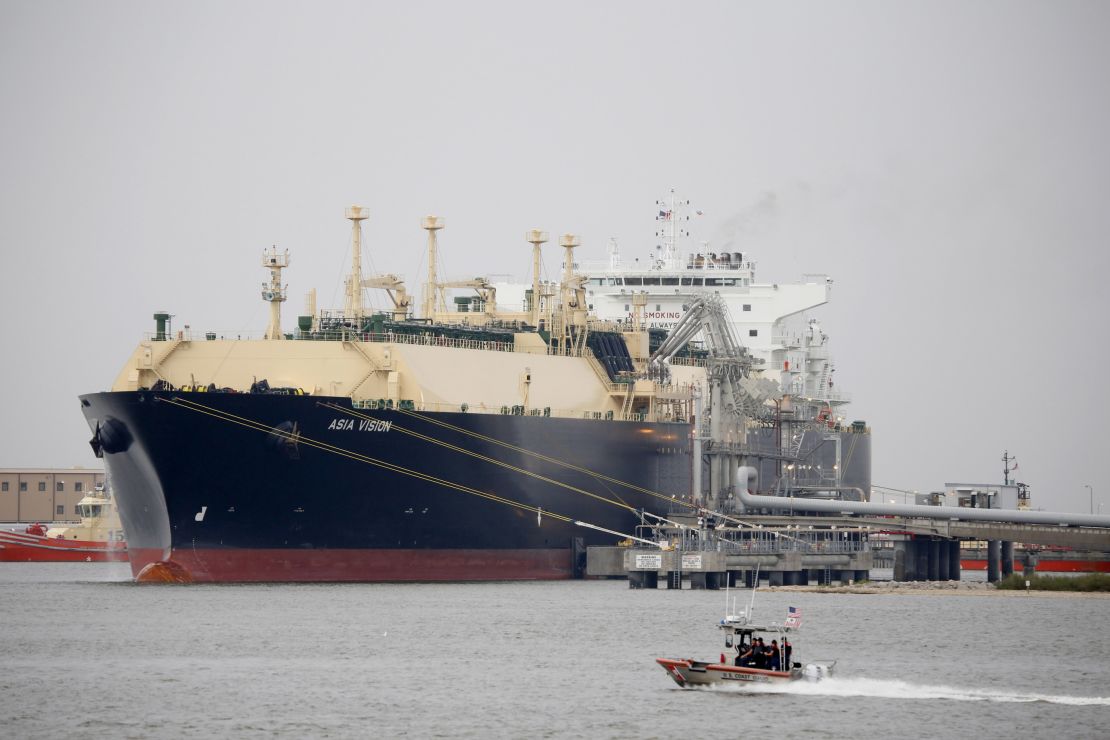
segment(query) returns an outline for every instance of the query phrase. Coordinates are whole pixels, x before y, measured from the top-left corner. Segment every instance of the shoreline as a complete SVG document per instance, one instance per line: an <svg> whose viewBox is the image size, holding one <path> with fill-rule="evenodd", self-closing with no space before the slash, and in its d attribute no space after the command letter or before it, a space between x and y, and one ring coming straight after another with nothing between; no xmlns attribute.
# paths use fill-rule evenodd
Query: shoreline
<svg viewBox="0 0 1110 740"><path fill-rule="evenodd" d="M1100 592L1029 590L999 590L993 584L972 582L942 582L881 582L844 586L759 586L760 591L775 592L845 594L914 596L929 595L977 596L1022 598L1039 597L1057 598L1068 597L1103 599L1110 599L1110 593Z"/></svg>

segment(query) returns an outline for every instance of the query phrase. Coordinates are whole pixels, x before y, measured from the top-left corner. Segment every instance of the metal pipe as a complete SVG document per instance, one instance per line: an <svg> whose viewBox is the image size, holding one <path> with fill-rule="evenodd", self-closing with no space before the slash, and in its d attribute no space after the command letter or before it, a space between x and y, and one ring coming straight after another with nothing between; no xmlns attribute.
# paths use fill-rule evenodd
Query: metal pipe
<svg viewBox="0 0 1110 740"><path fill-rule="evenodd" d="M742 465L737 471L734 493L745 506L751 508L771 508L818 512L945 519L1051 525L1063 525L1110 528L1110 516L1083 514L1024 511L1001 509L985 509L945 506L927 506L844 501L824 501L805 498L755 495L749 493L749 483L755 480L756 469Z"/></svg>

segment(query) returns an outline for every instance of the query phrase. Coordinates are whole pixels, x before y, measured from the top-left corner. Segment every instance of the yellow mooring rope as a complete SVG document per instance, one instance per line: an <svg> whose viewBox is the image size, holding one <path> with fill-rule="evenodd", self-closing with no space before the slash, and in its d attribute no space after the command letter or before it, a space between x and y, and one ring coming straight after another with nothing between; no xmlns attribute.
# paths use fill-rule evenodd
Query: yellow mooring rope
<svg viewBox="0 0 1110 740"><path fill-rule="evenodd" d="M168 399L160 399L172 405L186 410L204 414L225 422L235 424L264 433L276 435L294 442L364 463L372 465L492 501L569 523L576 523L573 518L544 509L526 504L501 496L472 488L348 450L313 439L279 430L259 422L206 406L187 399L176 397Z"/></svg>
<svg viewBox="0 0 1110 740"><path fill-rule="evenodd" d="M615 501L605 497L502 461L400 426L392 423L391 429L422 440L539 480L550 484L597 500L626 510L632 513L638 513L637 509L622 501ZM380 419L362 414L332 403L321 403L320 405L364 420L381 421Z"/></svg>
<svg viewBox="0 0 1110 740"><path fill-rule="evenodd" d="M640 493L671 503L676 503L695 511L700 508L696 505L666 494L649 489L540 453L524 448L424 415L398 408L399 412L441 427L469 436L575 471L580 472L606 482L621 486ZM355 413L344 409L347 413Z"/></svg>

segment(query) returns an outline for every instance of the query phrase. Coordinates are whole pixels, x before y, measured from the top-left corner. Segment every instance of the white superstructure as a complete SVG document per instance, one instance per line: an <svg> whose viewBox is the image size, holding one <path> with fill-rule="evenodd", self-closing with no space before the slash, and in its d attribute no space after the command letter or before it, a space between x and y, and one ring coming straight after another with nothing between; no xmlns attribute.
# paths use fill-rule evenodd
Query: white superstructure
<svg viewBox="0 0 1110 740"><path fill-rule="evenodd" d="M805 313L829 301L832 279L824 275L806 275L801 283L758 283L755 278L755 263L750 256L740 252L691 251L683 247L689 238L689 202L677 199L672 189L669 200L657 201L660 242L651 254L629 260L621 255L615 241L610 242L608 260L579 263L578 271L587 276L587 299L600 319L635 323L642 320L649 328L671 329L695 294L716 292L725 300L738 338L753 356L763 360L764 376L778 381L784 392L800 400L818 401L834 407L850 400L835 387L833 362L829 354L828 338L818 321ZM644 302L642 317L637 316L637 303Z"/></svg>

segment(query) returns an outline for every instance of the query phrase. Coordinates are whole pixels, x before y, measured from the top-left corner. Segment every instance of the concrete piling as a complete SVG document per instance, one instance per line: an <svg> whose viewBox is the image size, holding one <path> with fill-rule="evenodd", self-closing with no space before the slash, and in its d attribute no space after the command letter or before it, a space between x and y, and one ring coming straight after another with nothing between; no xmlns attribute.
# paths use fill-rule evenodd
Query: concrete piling
<svg viewBox="0 0 1110 740"><path fill-rule="evenodd" d="M1010 541L1001 541L1001 574L1002 578L1006 578L1014 573L1014 543Z"/></svg>
<svg viewBox="0 0 1110 740"><path fill-rule="evenodd" d="M1001 541L997 540L988 540L987 555L987 578L989 583L997 583L1000 579Z"/></svg>
<svg viewBox="0 0 1110 740"><path fill-rule="evenodd" d="M959 540L951 540L946 543L948 550L948 580L953 581L961 581L961 565L960 544Z"/></svg>
<svg viewBox="0 0 1110 740"><path fill-rule="evenodd" d="M907 569L907 553L905 547L906 543L898 543L893 549L894 557L893 580L897 582L905 582L912 579L908 576Z"/></svg>
<svg viewBox="0 0 1110 740"><path fill-rule="evenodd" d="M916 561L915 574L914 581L925 581L929 580L929 554L928 541L917 539L913 543Z"/></svg>
<svg viewBox="0 0 1110 740"><path fill-rule="evenodd" d="M933 538L928 540L924 544L926 545L928 553L928 569L927 580L932 581L937 581L942 580L939 567L939 557L941 542L937 539Z"/></svg>

